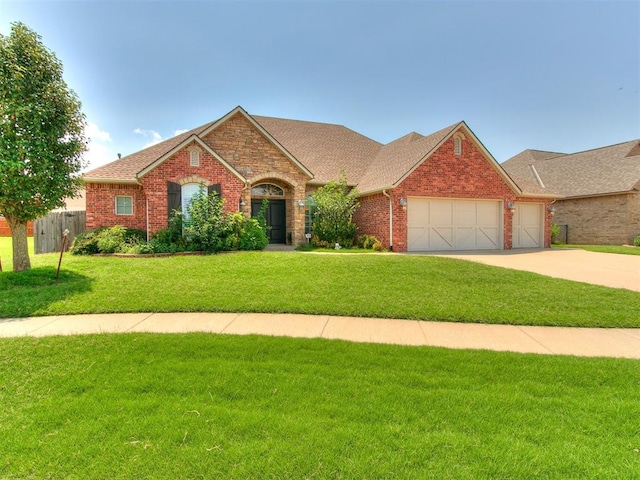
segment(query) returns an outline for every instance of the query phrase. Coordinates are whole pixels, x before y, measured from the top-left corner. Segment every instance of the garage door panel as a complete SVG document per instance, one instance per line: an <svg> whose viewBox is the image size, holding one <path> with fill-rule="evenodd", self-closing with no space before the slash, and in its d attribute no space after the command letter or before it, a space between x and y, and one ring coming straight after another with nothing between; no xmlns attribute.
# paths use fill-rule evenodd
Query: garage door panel
<svg viewBox="0 0 640 480"><path fill-rule="evenodd" d="M498 243L499 235L499 231L497 227L490 228L488 227L484 227L482 228L478 228L477 233L477 238L478 248L483 249L498 249L501 247Z"/></svg>
<svg viewBox="0 0 640 480"><path fill-rule="evenodd" d="M421 251L479 249L500 249L501 233L500 201L484 201L445 199L433 199L412 197L408 201L408 251Z"/></svg>
<svg viewBox="0 0 640 480"><path fill-rule="evenodd" d="M513 219L513 248L541 248L543 245L542 235L544 230L543 227L542 204L532 203L516 203L516 208Z"/></svg>
<svg viewBox="0 0 640 480"><path fill-rule="evenodd" d="M454 213L453 206L453 202L449 201L442 201L438 200L429 202L428 205L429 216L426 220L431 225L439 225L444 226L453 224Z"/></svg>

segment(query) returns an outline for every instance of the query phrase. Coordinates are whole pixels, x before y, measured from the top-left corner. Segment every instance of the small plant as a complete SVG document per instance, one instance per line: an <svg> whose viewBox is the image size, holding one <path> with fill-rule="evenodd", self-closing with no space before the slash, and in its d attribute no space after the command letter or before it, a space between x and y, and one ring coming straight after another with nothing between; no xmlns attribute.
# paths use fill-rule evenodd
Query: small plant
<svg viewBox="0 0 640 480"><path fill-rule="evenodd" d="M373 245L372 247L374 251L379 252L381 252L386 251L386 250L384 246L380 241L376 241Z"/></svg>
<svg viewBox="0 0 640 480"><path fill-rule="evenodd" d="M365 249L373 249L375 244L380 242L378 238L372 235L365 234L358 236L357 241L357 247Z"/></svg>
<svg viewBox="0 0 640 480"><path fill-rule="evenodd" d="M558 224L554 223L552 223L550 230L551 236L551 240L553 244L559 243L560 228Z"/></svg>
<svg viewBox="0 0 640 480"><path fill-rule="evenodd" d="M640 235L636 237L635 238L633 241L633 245L639 247L640 247Z"/></svg>
<svg viewBox="0 0 640 480"><path fill-rule="evenodd" d="M183 236L182 228L182 211L175 210L172 214L168 227L157 231L150 240L149 245L153 253L172 253L184 251L187 249L187 244L186 240Z"/></svg>

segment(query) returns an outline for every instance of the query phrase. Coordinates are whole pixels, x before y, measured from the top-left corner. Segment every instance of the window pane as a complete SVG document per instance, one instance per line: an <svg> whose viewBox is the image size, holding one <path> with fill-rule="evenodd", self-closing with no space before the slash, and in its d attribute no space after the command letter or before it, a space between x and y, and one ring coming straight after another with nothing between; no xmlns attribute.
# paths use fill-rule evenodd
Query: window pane
<svg viewBox="0 0 640 480"><path fill-rule="evenodd" d="M284 190L280 187L276 185L272 184L265 183L261 184L252 187L251 192L252 195L263 196L284 196Z"/></svg>
<svg viewBox="0 0 640 480"><path fill-rule="evenodd" d="M116 215L133 215L132 200L132 196L116 196Z"/></svg>
<svg viewBox="0 0 640 480"><path fill-rule="evenodd" d="M187 219L188 217L188 211L187 209L193 198L195 194L199 192L200 186L199 184L187 184L182 186L182 210L184 218Z"/></svg>

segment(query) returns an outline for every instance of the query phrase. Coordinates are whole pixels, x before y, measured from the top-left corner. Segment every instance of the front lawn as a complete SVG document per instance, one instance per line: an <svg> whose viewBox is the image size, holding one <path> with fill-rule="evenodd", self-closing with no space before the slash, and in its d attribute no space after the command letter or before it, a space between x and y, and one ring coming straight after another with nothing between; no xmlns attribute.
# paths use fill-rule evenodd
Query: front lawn
<svg viewBox="0 0 640 480"><path fill-rule="evenodd" d="M551 247L556 248L582 249L584 250L602 253L609 253L631 255L640 255L640 247L631 246L613 245L584 245L562 244L555 244Z"/></svg>
<svg viewBox="0 0 640 480"><path fill-rule="evenodd" d="M196 334L179 335L131 334L0 339L0 479L78 478L113 479L237 478L250 479L422 478L426 479L531 478L560 479L607 478L631 479L640 477L640 388L638 361L619 359L595 359L359 344L336 341Z"/></svg>
<svg viewBox="0 0 640 480"><path fill-rule="evenodd" d="M287 252L243 252L229 254L151 258L86 257L65 255L59 281L54 280L58 259L58 254L32 256L33 270L21 273L5 272L0 275L0 318L64 314L127 312L166 312L199 311L323 314L505 324L623 327L640 327L640 293L550 278L532 273L487 266L465 261L429 256L381 255L342 255Z"/></svg>

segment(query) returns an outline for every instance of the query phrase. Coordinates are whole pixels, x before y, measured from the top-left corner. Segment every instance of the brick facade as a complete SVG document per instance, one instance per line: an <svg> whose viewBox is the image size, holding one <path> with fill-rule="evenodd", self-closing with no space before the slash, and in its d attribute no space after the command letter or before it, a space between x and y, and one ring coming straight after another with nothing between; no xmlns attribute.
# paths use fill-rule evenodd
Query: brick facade
<svg viewBox="0 0 640 480"><path fill-rule="evenodd" d="M241 211L247 215L251 214L252 187L261 183L272 183L284 189L286 223L287 237L295 245L305 244L305 209L302 202L317 188L317 184L306 185L312 178L307 171L275 143L243 113L236 112L209 131L200 132L199 137L223 162L207 151L196 141L183 145L179 150L139 178L137 184L87 183L87 229L118 224L147 231L151 234L167 226L168 212L167 181L184 185L189 183L220 184L226 211ZM512 215L506 208L507 203L532 201L549 205L547 200L518 198L501 173L500 168L473 139L465 139L459 132L450 137L395 188L385 192L377 192L360 198L360 207L353 219L359 227L358 235L372 234L379 238L385 246L393 245L393 251L407 251L407 212L399 204L400 199L419 196L464 199L486 199L501 201L503 206L503 248L510 249L512 245L511 229ZM133 196L133 215L115 215L115 198L118 194ZM190 152L193 148L200 150L199 166L190 166ZM454 154L454 136L462 139L462 150L460 155ZM545 226L545 246L548 246L550 224L548 214Z"/></svg>
<svg viewBox="0 0 640 480"><path fill-rule="evenodd" d="M103 226L120 225L145 230L151 235L168 225L168 204L167 181L184 185L188 183L201 183L207 186L220 183L222 197L225 202L225 210L229 212L241 210L249 216L251 212L251 186L261 183L274 183L285 190L287 233L296 245L305 243L304 232L305 210L297 205L298 200L305 201L308 176L255 128L244 116L238 113L203 138L204 142L236 171L247 179L247 185L235 174L206 151L200 150L199 166L190 166L190 149L196 144L187 145L140 178L139 184L114 184L86 183L87 229ZM133 215L115 215L115 198L119 195L129 195L133 197ZM244 206L239 206L242 199Z"/></svg>
<svg viewBox="0 0 640 480"><path fill-rule="evenodd" d="M611 245L632 244L634 238L640 234L640 193L624 193L626 194L560 200L555 203L556 214L552 222L562 225L567 225L568 243L577 244L596 244Z"/></svg>

